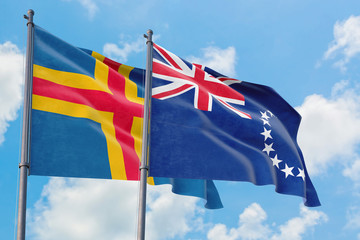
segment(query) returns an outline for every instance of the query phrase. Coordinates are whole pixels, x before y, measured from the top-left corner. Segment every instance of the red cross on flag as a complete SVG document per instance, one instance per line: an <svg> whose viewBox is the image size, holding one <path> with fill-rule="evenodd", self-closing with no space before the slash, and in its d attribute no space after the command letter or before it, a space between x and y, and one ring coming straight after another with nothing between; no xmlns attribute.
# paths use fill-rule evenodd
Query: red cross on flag
<svg viewBox="0 0 360 240"><path fill-rule="evenodd" d="M164 100L170 98L180 95L190 90L194 89L194 107L204 111L212 111L212 105L213 99L218 100L223 106L244 118L251 119L250 115L231 106L230 104L245 105L245 99L243 95L229 87L226 83L229 79L218 79L204 71L202 66L197 64L189 64L177 56L161 47L155 44L154 45L154 49L167 63L167 64L154 58L153 63L153 76L157 78L161 79L170 83L152 88L153 98Z"/></svg>

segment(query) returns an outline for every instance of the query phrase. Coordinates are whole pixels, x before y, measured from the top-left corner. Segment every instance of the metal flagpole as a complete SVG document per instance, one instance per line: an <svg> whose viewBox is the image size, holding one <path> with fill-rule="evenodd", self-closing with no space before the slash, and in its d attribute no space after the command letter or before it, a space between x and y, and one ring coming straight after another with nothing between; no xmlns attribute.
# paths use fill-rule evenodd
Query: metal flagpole
<svg viewBox="0 0 360 240"><path fill-rule="evenodd" d="M33 19L34 11L30 9L28 12L28 16L24 15L24 18L28 19L27 26L28 30L27 35L27 45L26 56L25 77L24 99L23 114L23 119L22 140L21 157L21 161L19 165L20 171L19 192L18 213L17 236L17 240L25 240L26 214L26 208L27 186L27 178L29 166L29 152L30 132L31 110L30 112L31 104L32 82L33 66L32 68L33 50L33 36L34 26Z"/></svg>
<svg viewBox="0 0 360 240"><path fill-rule="evenodd" d="M146 190L147 186L148 164L148 155L150 135L149 133L150 117L150 105L152 85L152 56L153 46L152 37L153 33L152 30L148 30L147 33L149 35L144 35L145 38L147 38L147 52L145 85L144 108L143 136L142 137L142 154L140 170L140 183L139 204L138 223L137 240L145 240L145 229L146 207Z"/></svg>

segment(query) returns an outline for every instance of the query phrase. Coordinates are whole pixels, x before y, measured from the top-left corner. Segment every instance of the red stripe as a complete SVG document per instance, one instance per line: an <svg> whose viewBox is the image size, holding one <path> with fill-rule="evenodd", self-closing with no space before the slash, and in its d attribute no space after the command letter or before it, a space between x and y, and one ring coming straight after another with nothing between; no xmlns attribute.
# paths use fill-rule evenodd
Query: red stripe
<svg viewBox="0 0 360 240"><path fill-rule="evenodd" d="M198 91L197 108L204 111L209 111L209 105L210 97L209 92L201 88L199 88Z"/></svg>
<svg viewBox="0 0 360 240"><path fill-rule="evenodd" d="M123 64L114 61L110 59L105 57L104 61L102 62L105 64L116 71L118 71L119 67Z"/></svg>
<svg viewBox="0 0 360 240"><path fill-rule="evenodd" d="M142 117L143 109L143 105L129 101L125 95L125 78L117 72L113 71L110 69L108 77L108 84L110 89L114 94L114 101L111 105L116 105L116 110L114 113L114 123L116 135L116 138L120 144L123 150L124 161L127 178L129 180L138 180L139 176L139 170L140 162L135 150L135 145L133 136L131 136L131 130L134 116L138 117Z"/></svg>
<svg viewBox="0 0 360 240"><path fill-rule="evenodd" d="M202 70L204 70L202 66L202 65L194 63L191 64L198 68Z"/></svg>
<svg viewBox="0 0 360 240"><path fill-rule="evenodd" d="M196 67L195 70L194 82L198 83L199 85L198 90L198 94L197 105L198 109L205 111L209 111L209 105L210 97L208 89L205 87L200 87L203 81L204 83L205 79L204 81L205 76L205 72L200 68ZM207 82L208 84L211 82Z"/></svg>
<svg viewBox="0 0 360 240"><path fill-rule="evenodd" d="M232 80L239 81L239 80L231 78L224 77L223 77L216 78L220 81L223 82L228 80Z"/></svg>
<svg viewBox="0 0 360 240"><path fill-rule="evenodd" d="M46 97L53 98L69 102L86 105L91 107L97 110L106 111L110 112L114 110L110 104L105 104L110 102L114 100L109 98L110 94L101 91L81 89L74 88L54 83L40 78L34 77L33 80L33 94L34 94Z"/></svg>
<svg viewBox="0 0 360 240"><path fill-rule="evenodd" d="M229 108L230 108L237 112L241 113L245 115L250 119L252 119L251 115L248 114L233 107L224 101L219 99L218 99L219 101Z"/></svg>
<svg viewBox="0 0 360 240"><path fill-rule="evenodd" d="M160 63L154 62L153 63L153 73L166 76L182 79L187 80L193 81L191 76L186 75L182 72L183 71L179 72L173 69L169 66L164 65Z"/></svg>
<svg viewBox="0 0 360 240"><path fill-rule="evenodd" d="M158 46L159 45L154 44L154 47L165 57L165 61L166 59L171 65L180 70L182 70L179 66L170 56L165 50Z"/></svg>

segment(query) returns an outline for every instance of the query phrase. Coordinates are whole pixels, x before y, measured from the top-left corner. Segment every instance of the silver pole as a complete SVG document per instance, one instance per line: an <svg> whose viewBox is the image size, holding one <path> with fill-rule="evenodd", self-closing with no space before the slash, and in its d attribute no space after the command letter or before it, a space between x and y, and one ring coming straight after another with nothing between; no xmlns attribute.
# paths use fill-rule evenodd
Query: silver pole
<svg viewBox="0 0 360 240"><path fill-rule="evenodd" d="M24 95L23 118L22 141L21 157L21 161L19 165L20 171L19 192L18 213L17 236L17 240L25 240L26 216L26 208L27 186L27 178L29 166L29 153L30 137L31 105L32 83L33 65L32 67L33 51L33 36L34 26L33 19L34 11L30 9L28 12L28 16L24 15L24 17L28 20L27 25L28 29L27 38L26 63L25 70L25 80Z"/></svg>
<svg viewBox="0 0 360 240"><path fill-rule="evenodd" d="M146 195L148 168L148 155L150 136L149 130L150 120L150 105L152 85L152 56L153 46L152 37L153 33L152 30L148 30L147 33L149 35L144 35L145 38L147 38L147 49L146 72L145 85L144 108L144 115L142 143L142 154L140 170L140 183L139 202L138 225L137 240L145 240L145 229L146 207Z"/></svg>

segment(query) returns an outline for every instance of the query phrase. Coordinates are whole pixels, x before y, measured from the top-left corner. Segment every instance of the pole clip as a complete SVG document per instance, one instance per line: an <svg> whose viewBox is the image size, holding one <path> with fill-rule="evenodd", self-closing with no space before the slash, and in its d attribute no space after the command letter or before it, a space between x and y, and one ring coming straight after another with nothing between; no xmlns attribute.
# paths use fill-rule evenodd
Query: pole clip
<svg viewBox="0 0 360 240"><path fill-rule="evenodd" d="M143 169L149 170L149 167L147 166L140 166L139 169L141 171Z"/></svg>
<svg viewBox="0 0 360 240"><path fill-rule="evenodd" d="M24 166L28 168L29 170L30 166L28 162L20 162L19 164L19 168L23 167Z"/></svg>

